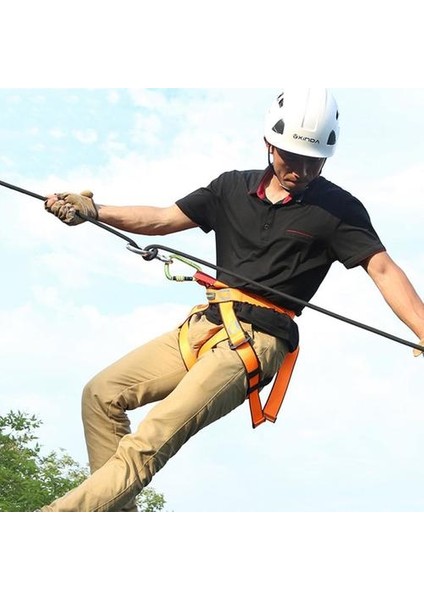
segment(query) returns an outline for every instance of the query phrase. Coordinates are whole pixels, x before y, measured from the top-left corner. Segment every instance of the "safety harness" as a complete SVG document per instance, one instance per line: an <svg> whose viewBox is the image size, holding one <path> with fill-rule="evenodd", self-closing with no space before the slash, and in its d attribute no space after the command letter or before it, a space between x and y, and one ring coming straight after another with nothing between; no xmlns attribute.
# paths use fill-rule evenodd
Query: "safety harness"
<svg viewBox="0 0 424 600"><path fill-rule="evenodd" d="M187 369L191 369L200 357L223 341L228 340L229 347L237 353L243 363L248 380L247 395L249 402L253 429L266 421L275 422L284 399L299 352L299 348L285 356L276 375L271 391L264 407L262 405L259 393L263 385L261 377L261 367L250 336L242 327L235 313L234 302L241 302L274 310L294 318L295 312L283 308L255 295L244 292L238 289L230 288L223 283L204 273L197 271L192 279L201 285L207 288L206 295L209 304L195 306L180 329L179 340L180 351ZM194 315L205 311L210 304L218 304L223 325L218 332L214 334L195 352L190 345L188 337L190 319Z"/></svg>

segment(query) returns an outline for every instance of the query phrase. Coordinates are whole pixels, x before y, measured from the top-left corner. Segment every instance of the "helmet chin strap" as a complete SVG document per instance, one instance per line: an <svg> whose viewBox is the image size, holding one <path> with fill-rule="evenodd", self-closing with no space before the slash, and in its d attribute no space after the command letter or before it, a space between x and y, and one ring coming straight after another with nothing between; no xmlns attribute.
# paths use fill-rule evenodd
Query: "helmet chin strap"
<svg viewBox="0 0 424 600"><path fill-rule="evenodd" d="M267 150L268 158L268 164L271 169L272 169L273 173L279 184L281 188L290 193L290 190L289 190L283 185L278 176L274 168L273 162L271 162L271 158L272 152L269 145Z"/></svg>

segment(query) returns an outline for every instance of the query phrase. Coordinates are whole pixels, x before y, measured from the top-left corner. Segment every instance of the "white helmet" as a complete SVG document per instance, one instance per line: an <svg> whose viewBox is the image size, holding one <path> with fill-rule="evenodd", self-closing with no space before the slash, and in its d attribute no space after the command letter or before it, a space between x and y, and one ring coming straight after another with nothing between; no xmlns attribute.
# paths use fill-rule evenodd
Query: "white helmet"
<svg viewBox="0 0 424 600"><path fill-rule="evenodd" d="M286 151L305 156L321 158L333 156L339 135L338 110L336 102L332 94L325 88L308 88L306 89L288 89L283 91L273 103L266 117L265 138L270 145Z"/></svg>

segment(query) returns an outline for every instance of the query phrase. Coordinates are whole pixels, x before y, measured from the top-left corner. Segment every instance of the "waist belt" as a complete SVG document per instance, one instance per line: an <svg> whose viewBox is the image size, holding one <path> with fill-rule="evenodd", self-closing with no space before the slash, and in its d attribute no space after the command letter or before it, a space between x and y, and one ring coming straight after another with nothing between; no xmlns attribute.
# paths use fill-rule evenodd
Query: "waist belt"
<svg viewBox="0 0 424 600"><path fill-rule="evenodd" d="M188 371L201 356L221 342L227 340L231 349L237 352L245 368L248 382L247 395L249 402L253 429L266 421L275 422L284 399L299 352L298 347L294 352L286 354L277 373L271 391L264 407L262 405L259 393L262 384L260 363L254 348L250 335L244 331L234 311L234 302L242 302L257 306L268 308L287 315L291 318L295 316L294 312L278 306L262 298L233 288L229 288L224 284L203 273L197 272L194 277L197 282L207 288L206 296L210 304L218 304L223 325L221 329L210 337L200 348L197 352L193 351L188 340L189 322L191 317L195 314L205 311L209 305L199 305L193 308L187 319L180 328L179 341L180 351Z"/></svg>

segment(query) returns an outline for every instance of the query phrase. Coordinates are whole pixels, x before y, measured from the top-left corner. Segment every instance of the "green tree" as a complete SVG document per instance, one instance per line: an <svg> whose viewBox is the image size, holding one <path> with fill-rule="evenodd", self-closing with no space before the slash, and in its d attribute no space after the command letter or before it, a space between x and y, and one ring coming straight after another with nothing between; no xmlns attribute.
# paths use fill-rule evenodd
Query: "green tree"
<svg viewBox="0 0 424 600"><path fill-rule="evenodd" d="M80 465L65 451L53 451L43 457L36 430L43 424L36 416L21 412L10 411L6 416L0 416L0 512L31 512L63 495L84 481L89 473L87 468ZM164 509L165 501L163 495L149 487L141 492L137 499L137 505L142 512L159 512Z"/></svg>
<svg viewBox="0 0 424 600"><path fill-rule="evenodd" d="M137 498L137 503L138 507L141 512L161 512L164 508L166 502L163 495L157 492L152 488L146 488L141 492Z"/></svg>

